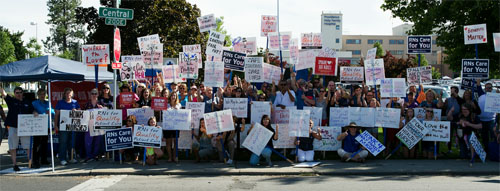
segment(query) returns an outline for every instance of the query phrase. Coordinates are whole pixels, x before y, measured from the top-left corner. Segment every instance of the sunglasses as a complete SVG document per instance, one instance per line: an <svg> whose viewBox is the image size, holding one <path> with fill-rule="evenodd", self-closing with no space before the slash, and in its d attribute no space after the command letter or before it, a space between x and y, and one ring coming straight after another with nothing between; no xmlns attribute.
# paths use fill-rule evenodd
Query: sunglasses
<svg viewBox="0 0 500 191"><path fill-rule="evenodd" d="M134 122L131 120L127 120L127 122Z"/></svg>
<svg viewBox="0 0 500 191"><path fill-rule="evenodd" d="M91 93L91 95L98 95L98 93Z"/></svg>
<svg viewBox="0 0 500 191"><path fill-rule="evenodd" d="M105 87L102 89L111 89L109 87Z"/></svg>
<svg viewBox="0 0 500 191"><path fill-rule="evenodd" d="M15 94L22 94L24 92L15 92Z"/></svg>

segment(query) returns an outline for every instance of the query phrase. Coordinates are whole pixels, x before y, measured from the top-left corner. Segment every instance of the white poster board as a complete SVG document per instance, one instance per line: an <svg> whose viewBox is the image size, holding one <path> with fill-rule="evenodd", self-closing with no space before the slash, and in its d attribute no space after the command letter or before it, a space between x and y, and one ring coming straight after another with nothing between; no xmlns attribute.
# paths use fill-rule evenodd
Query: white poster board
<svg viewBox="0 0 500 191"><path fill-rule="evenodd" d="M207 134L212 134L219 133L227 131L231 131L234 130L234 125L232 115L232 111L230 110L222 110L224 111L213 112L204 114L204 119L205 125L207 132Z"/></svg>
<svg viewBox="0 0 500 191"><path fill-rule="evenodd" d="M225 35L221 33L214 31L216 30L212 30L211 29L210 34L207 44L206 49L207 60L211 60L211 58L212 56L217 57L222 57L223 48L224 44Z"/></svg>
<svg viewBox="0 0 500 191"><path fill-rule="evenodd" d="M338 141L337 138L342 132L342 128L340 127L326 126L323 127L321 127L320 126L322 139L320 140L314 139L313 145L315 151L335 151L342 147L342 141Z"/></svg>
<svg viewBox="0 0 500 191"><path fill-rule="evenodd" d="M296 71L301 70L309 68L313 68L315 64L316 54L313 50L306 50L304 51L300 51L299 54L299 59L298 63L295 67Z"/></svg>
<svg viewBox="0 0 500 191"><path fill-rule="evenodd" d="M216 19L214 15L215 14L208 14L210 15L205 15L197 18L198 25L200 30L200 32L204 32L209 31L213 29L216 29L217 25L216 24Z"/></svg>
<svg viewBox="0 0 500 191"><path fill-rule="evenodd" d="M248 99L246 98L224 98L224 110L231 110L233 115L239 118L245 118L247 117L248 105Z"/></svg>
<svg viewBox="0 0 500 191"><path fill-rule="evenodd" d="M309 107L305 106L304 105L303 110L309 110L310 112L310 116L314 123L314 127L321 126L322 119L322 115L323 109L322 107Z"/></svg>
<svg viewBox="0 0 500 191"><path fill-rule="evenodd" d="M376 107L375 118L375 126L378 127L389 128L393 128L397 129L399 128L401 113L401 109L397 108L384 108L378 107L377 109Z"/></svg>
<svg viewBox="0 0 500 191"><path fill-rule="evenodd" d="M486 24L478 24L474 25L468 25L464 26L464 43L465 45L472 44L476 44L487 43L487 29Z"/></svg>
<svg viewBox="0 0 500 191"><path fill-rule="evenodd" d="M365 127L375 127L375 108L355 107L349 107L349 115L348 120L349 118L349 123L351 122L355 122L358 126Z"/></svg>
<svg viewBox="0 0 500 191"><path fill-rule="evenodd" d="M276 32L277 24L277 16L267 15L262 15L261 18L261 36L264 37L268 35L268 33Z"/></svg>
<svg viewBox="0 0 500 191"><path fill-rule="evenodd" d="M379 142L376 138L371 135L368 131L364 131L364 132L357 136L355 139L362 145L371 153L375 156L377 155L385 149L385 146Z"/></svg>
<svg viewBox="0 0 500 191"><path fill-rule="evenodd" d="M343 127L348 125L350 123L349 118L349 108L345 107L330 107L330 113L329 126Z"/></svg>
<svg viewBox="0 0 500 191"><path fill-rule="evenodd" d="M245 140L242 145L244 147L248 149L253 153L259 156L273 135L273 132L267 129L261 125L259 124L255 124L252 130L245 139Z"/></svg>
<svg viewBox="0 0 500 191"><path fill-rule="evenodd" d="M311 112L308 110L290 110L290 114L289 125L288 124L289 130L289 136L292 137L309 137L309 121L311 117L310 114Z"/></svg>
<svg viewBox="0 0 500 191"><path fill-rule="evenodd" d="M278 140L273 140L273 144L274 148L295 148L295 138L289 136L289 131L288 124L278 124L279 129L278 130ZM273 124L272 126L276 133L276 124Z"/></svg>
<svg viewBox="0 0 500 191"><path fill-rule="evenodd" d="M404 126L396 135L397 138L401 140L402 143L406 145L409 149L411 149L424 137L428 130L424 125L424 124L420 122L417 118L414 118Z"/></svg>
<svg viewBox="0 0 500 191"><path fill-rule="evenodd" d="M109 50L109 44L91 44L87 45L82 45L82 60L84 64L89 65L110 64L110 60L111 56Z"/></svg>
<svg viewBox="0 0 500 191"><path fill-rule="evenodd" d="M204 79L204 85L208 87L224 87L224 63L222 62L217 62L207 61L205 62Z"/></svg>
<svg viewBox="0 0 500 191"><path fill-rule="evenodd" d="M201 58L201 54L196 53L184 52L180 52L179 55L179 63L178 65L180 69L180 74L179 74L181 78L192 79L197 79L198 77L198 72L199 64L196 62Z"/></svg>
<svg viewBox="0 0 500 191"><path fill-rule="evenodd" d="M366 60L364 65L365 73L366 85L375 85L373 84L379 85L381 81L381 79L384 79L385 77L384 63L383 59L374 59L370 60ZM374 79L375 76L376 82Z"/></svg>
<svg viewBox="0 0 500 191"><path fill-rule="evenodd" d="M88 130L88 123L90 119L90 115L88 111L76 110L75 111L69 110L60 110L60 121L59 130L62 131L70 131L83 132L87 132Z"/></svg>
<svg viewBox="0 0 500 191"><path fill-rule="evenodd" d="M428 130L424 138L423 137L423 141L431 141L446 142L450 142L451 136L450 129L450 122L448 121L424 121L423 123L424 125Z"/></svg>
<svg viewBox="0 0 500 191"><path fill-rule="evenodd" d="M186 109L192 110L191 111L191 127L195 129L199 129L200 125L200 119L203 118L204 111L205 107L205 103L203 102L187 102L186 105Z"/></svg>
<svg viewBox="0 0 500 191"><path fill-rule="evenodd" d="M263 57L245 57L245 80L248 82L257 82L255 83L263 82Z"/></svg>
<svg viewBox="0 0 500 191"><path fill-rule="evenodd" d="M163 111L162 121L162 129L165 130L191 130L191 110L189 109L170 109Z"/></svg>
<svg viewBox="0 0 500 191"><path fill-rule="evenodd" d="M267 115L267 116L271 117L271 107L270 102L254 101L253 101L251 105L251 119L250 124L256 123L260 123L263 115Z"/></svg>
<svg viewBox="0 0 500 191"><path fill-rule="evenodd" d="M181 71L179 65L166 65L162 66L162 76L165 83L171 83L176 82L174 83L182 82L186 82L186 80L187 79L179 77L182 75L180 75Z"/></svg>
<svg viewBox="0 0 500 191"><path fill-rule="evenodd" d="M196 141L196 140L192 138L192 136L191 131L179 131L178 144L178 149L191 149L192 147L192 143ZM196 129L195 132L196 134Z"/></svg>
<svg viewBox="0 0 500 191"><path fill-rule="evenodd" d="M92 111L94 116L94 128L97 129L111 129L120 128L122 125L122 110L120 109L118 110L96 110Z"/></svg>
<svg viewBox="0 0 500 191"><path fill-rule="evenodd" d="M120 76L122 81L131 81L135 79L135 75L134 73L137 63L143 63L143 60L141 55L132 55L130 56L121 56L122 64L122 68L120 68Z"/></svg>
<svg viewBox="0 0 500 191"><path fill-rule="evenodd" d="M486 112L499 113L500 113L500 93L487 92L486 94L485 107L484 111Z"/></svg>
<svg viewBox="0 0 500 191"><path fill-rule="evenodd" d="M381 80L380 89L381 93L381 97L406 97L406 82L404 78L386 78Z"/></svg>
<svg viewBox="0 0 500 191"><path fill-rule="evenodd" d="M407 68L407 79L408 85L430 84L432 83L432 67L430 66L421 66L423 67Z"/></svg>
<svg viewBox="0 0 500 191"><path fill-rule="evenodd" d="M20 136L44 136L48 135L48 115L46 114L41 114L36 117L32 114L19 114L18 117L18 122L17 135Z"/></svg>
<svg viewBox="0 0 500 191"><path fill-rule="evenodd" d="M340 67L340 81L345 82L356 82L360 83L364 81L364 68L362 67Z"/></svg>
<svg viewBox="0 0 500 191"><path fill-rule="evenodd" d="M287 107L284 109L283 109L280 107L275 107L273 110L272 116L271 120L273 124L289 124L290 115L290 111L292 110L296 110L296 107L294 106L292 107ZM259 122L260 124L260 119Z"/></svg>
<svg viewBox="0 0 500 191"><path fill-rule="evenodd" d="M158 127L150 126L135 125L134 128L133 137L132 135L133 142L133 146L142 147L147 147L160 148L161 146L162 134L163 134L162 129Z"/></svg>
<svg viewBox="0 0 500 191"><path fill-rule="evenodd" d="M154 116L154 111L150 108L136 108L134 109L127 109L127 116L128 116L132 115L136 117L137 123L137 125L147 125L148 123L149 118L152 116Z"/></svg>
<svg viewBox="0 0 500 191"><path fill-rule="evenodd" d="M475 134L473 131L470 138L470 143L474 149L476 155L477 154L480 158L483 163L484 163L486 159L486 154L487 154L482 147L481 144L475 135Z"/></svg>

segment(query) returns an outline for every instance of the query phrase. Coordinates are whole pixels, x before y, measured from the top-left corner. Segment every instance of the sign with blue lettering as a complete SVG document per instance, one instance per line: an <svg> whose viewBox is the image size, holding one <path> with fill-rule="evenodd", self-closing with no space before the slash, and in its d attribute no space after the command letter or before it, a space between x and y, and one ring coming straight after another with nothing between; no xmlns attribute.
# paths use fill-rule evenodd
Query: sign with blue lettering
<svg viewBox="0 0 500 191"><path fill-rule="evenodd" d="M371 153L375 156L377 155L385 149L386 147L382 144L374 137L367 131L365 131L361 134L359 135L354 139L357 141L362 145Z"/></svg>
<svg viewBox="0 0 500 191"><path fill-rule="evenodd" d="M105 134L105 141L106 151L110 151L122 149L133 148L132 133L132 128L122 128L124 129L107 130Z"/></svg>
<svg viewBox="0 0 500 191"><path fill-rule="evenodd" d="M489 78L489 59L462 59L462 78L487 79Z"/></svg>
<svg viewBox="0 0 500 191"><path fill-rule="evenodd" d="M429 36L408 36L407 41L408 42L407 51L408 54L428 54L432 53L432 38L429 34Z"/></svg>

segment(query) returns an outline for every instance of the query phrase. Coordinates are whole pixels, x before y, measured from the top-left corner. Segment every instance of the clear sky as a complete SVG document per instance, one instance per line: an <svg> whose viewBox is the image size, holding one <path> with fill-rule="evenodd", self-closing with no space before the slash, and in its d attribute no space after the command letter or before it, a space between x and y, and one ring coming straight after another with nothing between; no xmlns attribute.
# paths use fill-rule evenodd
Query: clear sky
<svg viewBox="0 0 500 191"><path fill-rule="evenodd" d="M322 11L341 11L343 14L343 34L360 35L391 35L393 27L403 23L399 18L392 18L390 12L384 12L380 8L384 0L280 0L280 32L291 31L293 38L298 38L300 33L313 32L320 32L321 26L321 15ZM189 2L196 5L200 8L202 15L213 14L218 17L223 15L225 22L224 26L233 38L238 36L245 37L257 37L257 41L259 47L264 47L266 38L260 37L260 15L277 15L277 5L276 0L186 0ZM38 40L45 39L49 34L49 26L45 23L48 19L47 14L48 12L45 0L0 0L0 25L7 28L11 31L25 31L23 38L26 43L30 37L36 37L36 30L35 26L30 25L30 21L38 23ZM82 6L87 7L92 6L99 7L99 0L82 0Z"/></svg>

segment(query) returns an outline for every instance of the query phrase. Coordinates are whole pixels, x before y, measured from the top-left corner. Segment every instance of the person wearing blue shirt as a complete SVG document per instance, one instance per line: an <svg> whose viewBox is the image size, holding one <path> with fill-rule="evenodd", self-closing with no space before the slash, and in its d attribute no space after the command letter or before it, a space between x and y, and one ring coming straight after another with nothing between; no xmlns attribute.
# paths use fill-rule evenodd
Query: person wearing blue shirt
<svg viewBox="0 0 500 191"><path fill-rule="evenodd" d="M56 105L56 108L54 122L55 120L54 127L57 133L58 131L59 133L59 157L60 161L63 166L67 164L66 157L68 149L69 150L71 151L72 143L75 140L72 136L72 132L68 131L59 131L59 127L60 111L63 110L79 110L80 106L76 100L72 99L73 95L73 90L70 88L64 88L63 100L59 100ZM77 163L76 159L73 159L69 162L73 163Z"/></svg>
<svg viewBox="0 0 500 191"><path fill-rule="evenodd" d="M34 136L33 149L33 168L39 168L41 163L43 165L48 165L49 163L47 160L47 152L48 136ZM48 101L44 98L46 98L46 91L43 89L39 89L37 92L38 100L33 101L32 104L34 108L35 111L33 112L35 116L39 115L40 114L47 114L50 112L53 118L54 114L55 116L55 111L49 107Z"/></svg>
<svg viewBox="0 0 500 191"><path fill-rule="evenodd" d="M342 147L337 150L338 154L341 158L342 161L346 161L347 159L351 158L352 155L358 151L361 151L353 157L352 158L353 161L362 162L364 162L366 157L368 156L368 151L357 141L354 139L360 134L359 131L359 126L357 126L355 122L351 122L347 127L348 128L345 132L340 134L337 138L338 141L342 141Z"/></svg>

